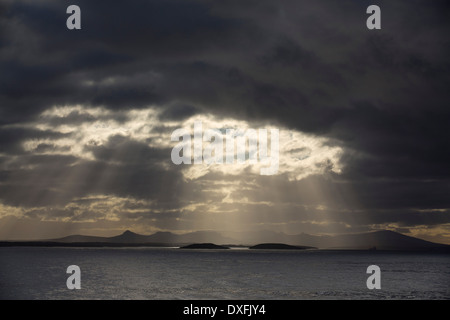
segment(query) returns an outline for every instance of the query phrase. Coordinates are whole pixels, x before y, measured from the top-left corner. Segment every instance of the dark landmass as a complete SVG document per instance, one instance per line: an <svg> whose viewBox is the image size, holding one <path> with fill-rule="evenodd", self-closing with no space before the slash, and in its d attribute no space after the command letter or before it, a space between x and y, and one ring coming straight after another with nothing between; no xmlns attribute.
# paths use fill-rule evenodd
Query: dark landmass
<svg viewBox="0 0 450 320"><path fill-rule="evenodd" d="M224 246L216 245L212 243L200 243L196 244L192 244L185 246L179 248L181 249L229 249L229 247Z"/></svg>
<svg viewBox="0 0 450 320"><path fill-rule="evenodd" d="M241 243L247 243L251 244L262 243L282 243L297 246L308 246L323 249L360 250L387 251L385 250L400 251L413 251L450 252L450 245L435 243L401 234L396 232L386 230L378 231L354 234L344 234L332 236L326 235L312 235L303 233L295 235L290 235L273 231L236 233L231 236L241 240Z"/></svg>
<svg viewBox="0 0 450 320"><path fill-rule="evenodd" d="M51 239L47 241L72 243L74 242L111 243L140 243L165 244L171 246L187 245L194 243L204 243L208 242L215 243L235 243L235 240L221 235L220 233L211 231L200 231L183 234L176 234L169 232L159 232L149 235L141 235L128 230L119 235L111 237L101 237L78 235L73 235L57 239Z"/></svg>
<svg viewBox="0 0 450 320"><path fill-rule="evenodd" d="M0 247L177 247L177 245L164 244L160 243L119 243L97 242L64 242L42 241L0 241Z"/></svg>
<svg viewBox="0 0 450 320"><path fill-rule="evenodd" d="M304 246L297 246L289 245L281 243L262 243L264 244L260 244L253 246L249 247L249 249L274 249L281 250L297 250L314 249L318 249L314 247Z"/></svg>
<svg viewBox="0 0 450 320"><path fill-rule="evenodd" d="M121 234L111 237L86 236L82 235L73 235L57 239L52 239L33 241L0 241L0 246L33 246L56 247L179 247L194 244L216 243L227 244L226 247L251 247L258 243L266 245L271 244L281 244L302 248L335 249L341 250L402 251L441 252L450 253L450 245L435 243L412 237L391 231L381 231L353 234L346 234L333 236L301 234L293 235L270 231L260 232L247 232L233 233L232 238L223 236L219 233L211 231L201 231L182 234L175 234L168 232L159 232L149 235L141 235L128 230Z"/></svg>

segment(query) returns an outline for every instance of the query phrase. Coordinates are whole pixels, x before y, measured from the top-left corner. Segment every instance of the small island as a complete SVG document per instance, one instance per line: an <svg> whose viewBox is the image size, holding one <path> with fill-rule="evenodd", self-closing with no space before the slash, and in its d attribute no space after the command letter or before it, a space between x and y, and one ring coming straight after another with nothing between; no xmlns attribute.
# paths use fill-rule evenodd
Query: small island
<svg viewBox="0 0 450 320"><path fill-rule="evenodd" d="M249 249L258 249L281 250L301 250L312 249L316 249L315 247L303 246L297 246L289 245L281 243L262 243L264 244L260 244L253 246L249 247Z"/></svg>
<svg viewBox="0 0 450 320"><path fill-rule="evenodd" d="M193 244L181 247L179 248L182 249L229 249L229 247L217 245L212 243L196 243L198 244Z"/></svg>

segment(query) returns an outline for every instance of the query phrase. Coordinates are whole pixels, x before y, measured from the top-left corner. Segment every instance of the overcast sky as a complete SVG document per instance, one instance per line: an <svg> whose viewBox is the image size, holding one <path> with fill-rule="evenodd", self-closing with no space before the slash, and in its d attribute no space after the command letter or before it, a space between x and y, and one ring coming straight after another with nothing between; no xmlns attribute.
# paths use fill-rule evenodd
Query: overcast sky
<svg viewBox="0 0 450 320"><path fill-rule="evenodd" d="M145 234L161 231L184 232L200 230L214 230L223 232L272 230L286 233L335 234L388 229L429 240L450 244L450 75L450 6L448 1L336 1L146 0L120 1L0 0L0 239L30 239L60 237L70 234L115 235L128 229ZM252 164L174 165L171 160L171 133L179 127L191 130L195 121L202 121L205 127L216 129L278 128L280 133L280 165L277 175L263 176ZM381 6L381 30L368 30L366 9L371 3ZM81 7L81 30L68 30L66 9L71 3Z"/></svg>

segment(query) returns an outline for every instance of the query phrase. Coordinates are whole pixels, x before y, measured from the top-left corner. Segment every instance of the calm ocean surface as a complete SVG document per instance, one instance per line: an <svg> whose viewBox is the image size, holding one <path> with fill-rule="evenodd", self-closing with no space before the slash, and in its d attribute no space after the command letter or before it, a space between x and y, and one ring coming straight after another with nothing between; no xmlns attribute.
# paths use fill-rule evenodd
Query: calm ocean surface
<svg viewBox="0 0 450 320"><path fill-rule="evenodd" d="M172 248L59 248L5 247L0 249L0 299L450 299L450 254L438 254L334 251L259 251L243 249L221 250L183 250ZM78 265L81 270L81 290L69 290L66 286L67 275L66 270L69 265ZM381 290L368 290L366 268L373 263L381 268Z"/></svg>

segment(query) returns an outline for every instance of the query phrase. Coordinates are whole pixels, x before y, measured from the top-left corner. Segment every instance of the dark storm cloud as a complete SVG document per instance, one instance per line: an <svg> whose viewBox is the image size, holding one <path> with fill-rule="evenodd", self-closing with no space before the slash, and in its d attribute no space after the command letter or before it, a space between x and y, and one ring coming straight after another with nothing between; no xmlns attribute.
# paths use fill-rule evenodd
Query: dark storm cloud
<svg viewBox="0 0 450 320"><path fill-rule="evenodd" d="M184 104L174 103L174 104L167 106L159 117L163 120L182 120L186 118L188 118L200 112L200 110L193 106Z"/></svg>
<svg viewBox="0 0 450 320"><path fill-rule="evenodd" d="M67 137L71 135L70 133L63 133L55 131L49 130L42 130L31 128L4 128L0 127L0 138L1 152L8 154L21 154L25 152L22 143L26 140L31 138L36 139L50 139L50 140Z"/></svg>
<svg viewBox="0 0 450 320"><path fill-rule="evenodd" d="M260 120L329 138L330 143L343 147L343 173L330 179L312 178L297 182L285 182L283 177L271 177L283 192L279 199L315 204L325 201L329 205L372 210L373 220L384 216L381 211L449 208L450 146L448 127L450 119L450 79L449 4L444 1L377 1L382 10L382 30L370 31L365 27L367 1L180 1L76 1L82 10L82 30L70 31L65 27L69 1L9 1L0 3L0 100L0 142L3 164L13 154L23 153L22 143L32 138L53 138L63 133L6 127L36 120L41 112L56 105L100 106L113 110L116 121L125 121L127 110L152 106L161 109L161 120L182 120L197 114L206 113L254 121ZM86 147L95 157L96 161L75 163L72 158L33 157L29 155L17 161L29 162L29 168L17 165L18 170L1 170L2 201L16 205L24 204L28 206L56 202L66 202L75 196L102 193L158 199L165 205L175 200L181 177L180 168L167 170L158 165L169 150L153 148L132 139L116 136L103 145ZM53 126L88 123L99 117L74 111L69 116L40 119ZM432 224L436 216L403 213L397 219L407 225L428 216ZM268 184L257 177L261 190L253 195L258 201L271 196ZM56 147L49 143L37 145L35 152L44 152ZM307 188L312 184L326 196L321 198ZM62 177L74 177L69 186Z"/></svg>
<svg viewBox="0 0 450 320"><path fill-rule="evenodd" d="M78 1L77 5L83 8L83 28L77 33L68 31L65 25L67 17L65 10L68 4L60 1L43 1L38 3L19 1L11 2L2 18L2 22L6 27L2 41L7 44L2 53L0 82L2 86L2 122L19 121L25 117L33 115L52 104L82 103L96 105L104 105L110 108L128 108L145 107L152 103L159 103L172 100L173 96L166 96L167 92L160 93L154 84L154 80L148 78L145 74L162 67L166 63L173 65L190 57L196 59L197 53L207 54L211 51L220 52L225 45L232 47L233 33L242 32L239 21L217 17L211 13L211 8L202 2L168 1L134 1L126 4L107 1ZM122 81L105 85L84 86L82 81L102 79L110 77L123 77Z"/></svg>
<svg viewBox="0 0 450 320"><path fill-rule="evenodd" d="M108 164L102 161L80 161L74 156L40 155L38 156L21 157L21 167L3 171L2 175L5 179L0 185L0 193L3 203L14 206L37 207L52 205L65 205L75 198L98 194L109 194L124 197L134 197L138 199L154 199L162 203L171 202L176 206L179 201L178 197L181 193L183 183L179 172L175 170L164 170L151 164L144 163L140 164Z"/></svg>
<svg viewBox="0 0 450 320"><path fill-rule="evenodd" d="M143 164L157 166L164 162L165 164L167 161L167 155L171 153L171 149L156 148L152 148L145 144L120 135L110 136L106 144L99 146L87 146L86 151L92 152L96 159L107 162L116 162L130 164Z"/></svg>

